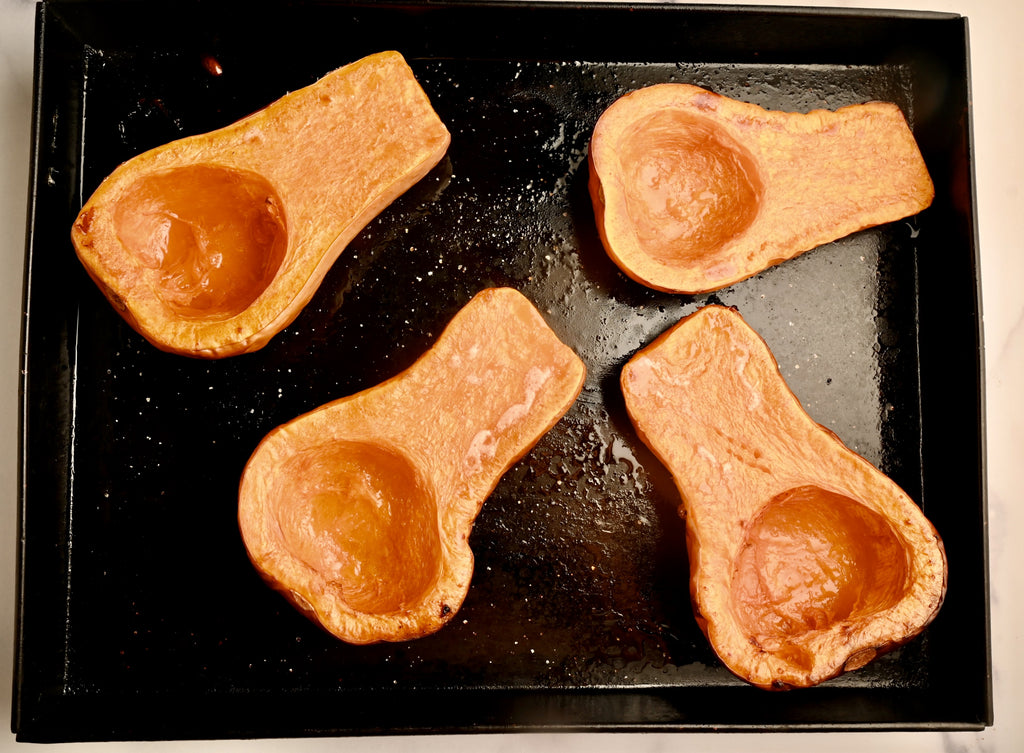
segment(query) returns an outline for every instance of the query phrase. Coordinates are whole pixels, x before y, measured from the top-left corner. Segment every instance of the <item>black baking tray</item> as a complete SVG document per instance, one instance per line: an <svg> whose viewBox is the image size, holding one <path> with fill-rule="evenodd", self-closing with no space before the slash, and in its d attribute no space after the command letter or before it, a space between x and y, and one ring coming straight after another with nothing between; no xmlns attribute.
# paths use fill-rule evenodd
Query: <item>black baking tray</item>
<svg viewBox="0 0 1024 753"><path fill-rule="evenodd" d="M986 551L981 307L974 207L967 19L951 14L757 7L554 3L122 2L98 1L39 4L33 166L26 270L21 429L20 541L13 730L25 741L268 737L544 730L754 730L978 729L992 723ZM950 566L948 599L921 637L867 667L808 690L774 693L748 687L720 665L692 618L678 492L630 427L616 382L626 359L688 312L712 302L735 306L768 341L788 382L813 416L900 483L923 508L945 540ZM590 372L580 400L530 454L509 471L484 506L471 537L477 566L467 601L448 628L415 642L354 647L331 638L264 586L246 558L235 521L238 475L258 440L276 425L331 399L371 386L408 366L477 290L512 285L535 302L555 331L584 358ZM82 201L121 160L168 140L226 124L352 60L384 48L403 52L454 137L446 159L357 236L298 320L260 352L212 363L157 352L123 322L77 263L68 232ZM854 234L712 295L677 296L649 290L621 275L601 250L586 189L588 135L602 110L628 90L659 81L689 82L773 109L804 111L879 99L897 102L908 117L937 186L935 203L917 217Z"/></svg>

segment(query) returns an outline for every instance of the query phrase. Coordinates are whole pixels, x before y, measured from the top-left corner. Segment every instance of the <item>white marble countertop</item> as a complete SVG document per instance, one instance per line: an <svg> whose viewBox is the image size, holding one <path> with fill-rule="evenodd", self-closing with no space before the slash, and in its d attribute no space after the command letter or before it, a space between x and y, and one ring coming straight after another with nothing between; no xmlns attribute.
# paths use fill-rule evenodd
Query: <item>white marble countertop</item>
<svg viewBox="0 0 1024 753"><path fill-rule="evenodd" d="M344 741L345 751L387 752L410 749L460 751L558 750L562 752L614 750L627 746L638 752L690 749L709 751L899 751L1024 751L1024 587L1024 547L1016 539L1024 530L1024 505L1016 499L1024 488L1024 399L1021 388L1024 375L1024 257L1021 222L1024 213L1024 147L1021 133L1024 111L1021 83L1024 79L1024 4L1016 0L805 0L798 5L948 11L968 16L970 27L978 215L980 231L985 335L991 591L995 726L980 732L797 734L643 734L515 735L354 738ZM0 246L0 267L9 271L0 278L0 458L0 649L0 713L10 715L17 537L17 418L24 235L29 174L34 1L0 0L0 160L0 226L7 230ZM325 750L339 748L338 740L89 744L76 744L73 749L160 750ZM6 723L0 735L0 750L19 748ZM48 750L63 750L72 746L54 745Z"/></svg>

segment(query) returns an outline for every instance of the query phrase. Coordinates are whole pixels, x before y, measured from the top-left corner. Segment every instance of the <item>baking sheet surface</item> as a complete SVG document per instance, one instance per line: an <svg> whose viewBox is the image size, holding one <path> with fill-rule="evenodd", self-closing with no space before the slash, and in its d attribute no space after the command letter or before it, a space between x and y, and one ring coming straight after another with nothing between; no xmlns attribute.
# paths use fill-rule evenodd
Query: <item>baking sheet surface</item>
<svg viewBox="0 0 1024 753"><path fill-rule="evenodd" d="M207 737L522 729L887 728L978 727L990 717L984 563L977 278L971 197L964 27L960 18L614 6L281 4L261 22L186 4L165 28L127 34L141 3L51 3L42 7L37 156L27 280L23 533L15 725L24 739ZM711 301L735 306L770 345L788 382L812 416L892 477L921 503L946 540L952 570L948 603L925 635L884 658L816 689L776 695L749 688L719 664L690 614L683 526L672 481L634 434L618 391L618 372L629 357L684 315ZM294 416L397 374L425 350L456 311L481 289L498 284L519 288L588 365L588 379L577 405L502 481L485 504L471 537L477 567L468 598L453 622L434 636L402 644L350 647L326 635L264 586L246 558L235 523L237 484L243 465L263 434ZM386 47L402 51L454 138L444 161L355 238L300 318L259 353L214 363L159 353L121 321L75 260L67 231L81 203L116 164L164 141L224 125L360 56ZM601 249L586 188L588 136L602 110L630 89L661 81L688 82L773 109L805 111L879 99L898 103L914 127L937 184L936 204L921 216L854 234L715 294L677 297L644 288L621 275ZM959 458L964 472L948 480L947 453ZM962 55L937 59L953 39ZM582 42L571 34L585 23L593 30ZM648 46L629 42L642 30Z"/></svg>

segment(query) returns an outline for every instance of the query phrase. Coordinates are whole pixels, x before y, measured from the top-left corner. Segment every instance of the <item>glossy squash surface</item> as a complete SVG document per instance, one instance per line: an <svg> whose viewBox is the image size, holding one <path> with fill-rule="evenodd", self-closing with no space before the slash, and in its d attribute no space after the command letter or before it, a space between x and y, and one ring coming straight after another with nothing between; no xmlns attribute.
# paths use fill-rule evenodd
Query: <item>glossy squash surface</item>
<svg viewBox="0 0 1024 753"><path fill-rule="evenodd" d="M891 103L871 102L830 111L816 110L805 114L770 111L687 84L658 84L629 93L612 104L597 121L590 146L590 190L600 235L607 253L626 274L649 287L676 293L699 293L723 288L821 245L863 229L916 214L931 204L935 190L914 138L900 110Z"/></svg>
<svg viewBox="0 0 1024 753"><path fill-rule="evenodd" d="M157 348L194 357L218 358L260 349L300 313L347 244L373 218L441 161L451 138L400 53L382 52L352 63L224 128L171 142L134 157L114 170L86 202L72 227L72 239L81 262L118 312Z"/></svg>
<svg viewBox="0 0 1024 753"><path fill-rule="evenodd" d="M937 614L946 593L947 565L941 538L916 504L892 480L848 448L834 433L814 422L788 388L767 345L734 309L709 305L688 316L629 361L620 376L627 407L639 435L671 472L681 495L690 564L690 591L696 617L717 654L732 672L756 686L774 689L811 686L856 668L917 635Z"/></svg>
<svg viewBox="0 0 1024 753"><path fill-rule="evenodd" d="M515 290L499 288L482 291L457 314L430 350L404 372L363 392L326 404L272 431L256 449L245 469L239 492L239 525L249 556L265 580L341 640L356 644L414 639L438 630L451 619L464 601L474 569L469 534L483 503L508 468L527 453L576 401L585 377L584 364L554 333L529 301Z"/></svg>

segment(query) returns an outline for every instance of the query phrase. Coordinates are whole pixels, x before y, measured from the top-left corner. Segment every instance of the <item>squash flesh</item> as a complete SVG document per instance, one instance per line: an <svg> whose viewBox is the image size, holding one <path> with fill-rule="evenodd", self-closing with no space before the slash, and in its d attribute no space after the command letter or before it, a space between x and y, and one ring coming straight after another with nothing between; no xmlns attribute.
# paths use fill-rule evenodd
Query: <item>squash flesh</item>
<svg viewBox="0 0 1024 753"><path fill-rule="evenodd" d="M714 254L718 248L747 229L756 216L763 189L752 159L741 146L705 119L670 110L653 113L624 134L619 146L619 156L625 181L624 193L630 219L636 230L638 243L649 256L669 265Z"/></svg>
<svg viewBox="0 0 1024 753"><path fill-rule="evenodd" d="M813 686L861 665L918 635L936 616L946 594L947 564L941 538L916 504L892 480L848 448L831 431L813 421L786 384L766 343L731 309L711 304L686 317L631 359L623 369L621 383L629 414L639 435L671 473L680 493L690 565L690 593L697 621L726 667L755 686L776 689Z"/></svg>
<svg viewBox="0 0 1024 753"><path fill-rule="evenodd" d="M243 473L239 493L239 525L250 559L266 581L336 637L355 644L412 639L436 632L454 616L466 596L474 570L469 534L483 503L508 468L527 453L575 402L587 373L581 359L556 336L530 302L516 290L503 288L481 291L453 319L432 347L408 369L374 387L319 407L271 431L254 451Z"/></svg>
<svg viewBox="0 0 1024 753"><path fill-rule="evenodd" d="M430 487L403 456L371 442L349 442L341 440L313 446L297 453L282 465L271 497L274 507L271 513L281 530L283 544L309 568L325 574L328 585L339 590L346 603L361 612L377 614L410 608L434 582L441 556L441 541L437 526L437 502Z"/></svg>
<svg viewBox="0 0 1024 753"><path fill-rule="evenodd" d="M916 214L931 205L935 189L913 135L900 109L892 103L872 102L804 113L771 111L688 84L665 83L634 90L612 103L596 121L589 149L589 187L599 234L608 256L632 279L660 291L695 294L724 288L817 247L861 230ZM676 203L671 212L657 210L666 198ZM663 188L651 191L652 172Z"/></svg>
<svg viewBox="0 0 1024 753"><path fill-rule="evenodd" d="M389 50L355 61L223 128L173 141L137 155L116 168L89 197L72 226L71 237L82 265L122 317L157 348L190 357L223 358L260 349L299 315L341 253L366 224L423 177L444 157L451 137L402 55Z"/></svg>
<svg viewBox="0 0 1024 753"><path fill-rule="evenodd" d="M763 646L797 638L809 631L826 629L838 621L862 617L893 607L907 590L908 576L905 549L897 533L880 514L857 501L816 486L804 486L783 492L765 505L748 527L732 576L732 601L746 630Z"/></svg>
<svg viewBox="0 0 1024 753"><path fill-rule="evenodd" d="M287 233L279 197L267 181L255 173L206 165L194 165L143 176L130 186L115 209L114 220L118 241L151 275L151 288L176 314L186 318L215 320L235 316L254 303L277 274L287 249Z"/></svg>

